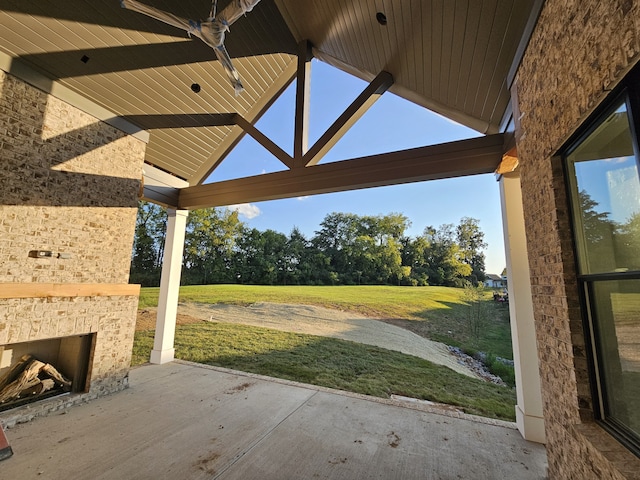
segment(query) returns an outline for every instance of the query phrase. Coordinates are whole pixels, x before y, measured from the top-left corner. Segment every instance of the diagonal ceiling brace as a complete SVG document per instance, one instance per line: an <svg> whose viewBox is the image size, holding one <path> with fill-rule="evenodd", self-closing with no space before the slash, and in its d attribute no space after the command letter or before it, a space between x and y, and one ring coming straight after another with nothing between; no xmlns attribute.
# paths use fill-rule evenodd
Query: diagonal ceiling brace
<svg viewBox="0 0 640 480"><path fill-rule="evenodd" d="M317 164L322 158L364 114L379 98L385 91L393 85L393 76L388 72L382 70L365 89L327 130L303 157L305 166L312 166Z"/></svg>
<svg viewBox="0 0 640 480"><path fill-rule="evenodd" d="M296 77L296 61L291 61L280 76L276 80L267 90L263 96L248 111L244 113L243 118L248 121L255 124L280 96ZM217 149L213 151L206 163L194 174L192 178L188 179L192 185L204 182L209 176L223 161L244 137L245 131L239 127L235 126L226 136Z"/></svg>
<svg viewBox="0 0 640 480"><path fill-rule="evenodd" d="M261 144L265 148L289 168L293 168L293 158L289 155L252 124L242 117L238 113L235 117L235 123L243 129L248 134Z"/></svg>
<svg viewBox="0 0 640 480"><path fill-rule="evenodd" d="M384 71L377 75L374 79L308 151L310 76L312 54L311 43L305 40L299 44L299 48L296 75L297 80L294 143L294 156L292 157L258 129L253 123L237 113L209 114L186 114L130 116L130 120L134 120L144 128L149 129L160 128L228 126L236 125L253 138L287 167L291 169L316 165L327 152L338 142L351 127L377 100L393 83L393 75Z"/></svg>
<svg viewBox="0 0 640 480"><path fill-rule="evenodd" d="M294 145L294 157L289 155L252 124L237 113L234 122L290 169L316 165L320 160L344 135L351 127L378 99L393 83L393 79L390 73L383 71L376 77L311 148L307 151L309 124L310 71L312 55L310 42L304 41L299 44L297 76Z"/></svg>

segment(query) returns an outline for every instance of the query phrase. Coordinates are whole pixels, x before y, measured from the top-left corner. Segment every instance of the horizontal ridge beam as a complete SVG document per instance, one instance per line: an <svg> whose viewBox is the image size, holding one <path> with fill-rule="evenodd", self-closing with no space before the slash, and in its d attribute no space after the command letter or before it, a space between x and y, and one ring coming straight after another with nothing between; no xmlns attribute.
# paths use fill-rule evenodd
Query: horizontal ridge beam
<svg viewBox="0 0 640 480"><path fill-rule="evenodd" d="M488 136L343 161L207 184L188 187L180 190L179 209L192 209L296 197L301 196L407 183L464 176L478 174L493 173L501 161L503 153L503 133Z"/></svg>

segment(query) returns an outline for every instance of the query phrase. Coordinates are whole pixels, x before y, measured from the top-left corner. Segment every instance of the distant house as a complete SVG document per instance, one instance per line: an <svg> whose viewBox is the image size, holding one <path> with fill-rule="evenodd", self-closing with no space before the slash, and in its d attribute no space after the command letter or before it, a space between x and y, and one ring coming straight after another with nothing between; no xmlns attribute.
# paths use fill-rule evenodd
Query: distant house
<svg viewBox="0 0 640 480"><path fill-rule="evenodd" d="M502 276L495 274L487 274L485 281L485 286L491 288L502 288L506 286L506 276Z"/></svg>

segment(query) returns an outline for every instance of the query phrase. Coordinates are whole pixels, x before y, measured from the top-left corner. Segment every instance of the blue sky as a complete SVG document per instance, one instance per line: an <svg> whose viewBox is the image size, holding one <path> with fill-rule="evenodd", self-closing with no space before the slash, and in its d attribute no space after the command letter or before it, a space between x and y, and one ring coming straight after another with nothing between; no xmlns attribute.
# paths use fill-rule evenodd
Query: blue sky
<svg viewBox="0 0 640 480"><path fill-rule="evenodd" d="M502 226L498 183L493 175L481 175L387 187L383 187L234 206L248 225L261 230L270 229L287 234L296 226L310 239L326 215L333 212L348 212L360 215L382 215L390 213L402 213L410 219L412 225L406 233L411 236L420 235L426 226L438 226L445 223L457 224L463 216L469 216L478 219L488 245L486 252L486 273L500 273L505 266ZM475 137L478 133L387 92L373 106L334 147L321 162L322 163ZM316 60L312 63L309 146L313 144L366 86L365 82ZM207 182L216 181L283 170L283 165L249 136L245 137L234 150L211 175ZM292 154L294 125L295 81L257 124L258 128L288 153Z"/></svg>

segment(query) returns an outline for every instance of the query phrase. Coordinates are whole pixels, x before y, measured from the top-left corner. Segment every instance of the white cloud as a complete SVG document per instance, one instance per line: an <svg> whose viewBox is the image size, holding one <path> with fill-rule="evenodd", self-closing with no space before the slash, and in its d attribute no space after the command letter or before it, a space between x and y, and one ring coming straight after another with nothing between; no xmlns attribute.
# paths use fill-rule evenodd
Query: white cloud
<svg viewBox="0 0 640 480"><path fill-rule="evenodd" d="M605 162L610 163L617 164L621 164L629 161L632 157L614 157L616 158L612 158L604 159Z"/></svg>
<svg viewBox="0 0 640 480"><path fill-rule="evenodd" d="M306 196L302 196L295 198L299 201L305 201L311 197L308 195Z"/></svg>
<svg viewBox="0 0 640 480"><path fill-rule="evenodd" d="M243 204L231 205L230 204L227 208L231 210L237 211L240 215L250 220L258 216L262 213L260 209L255 205L248 203Z"/></svg>

